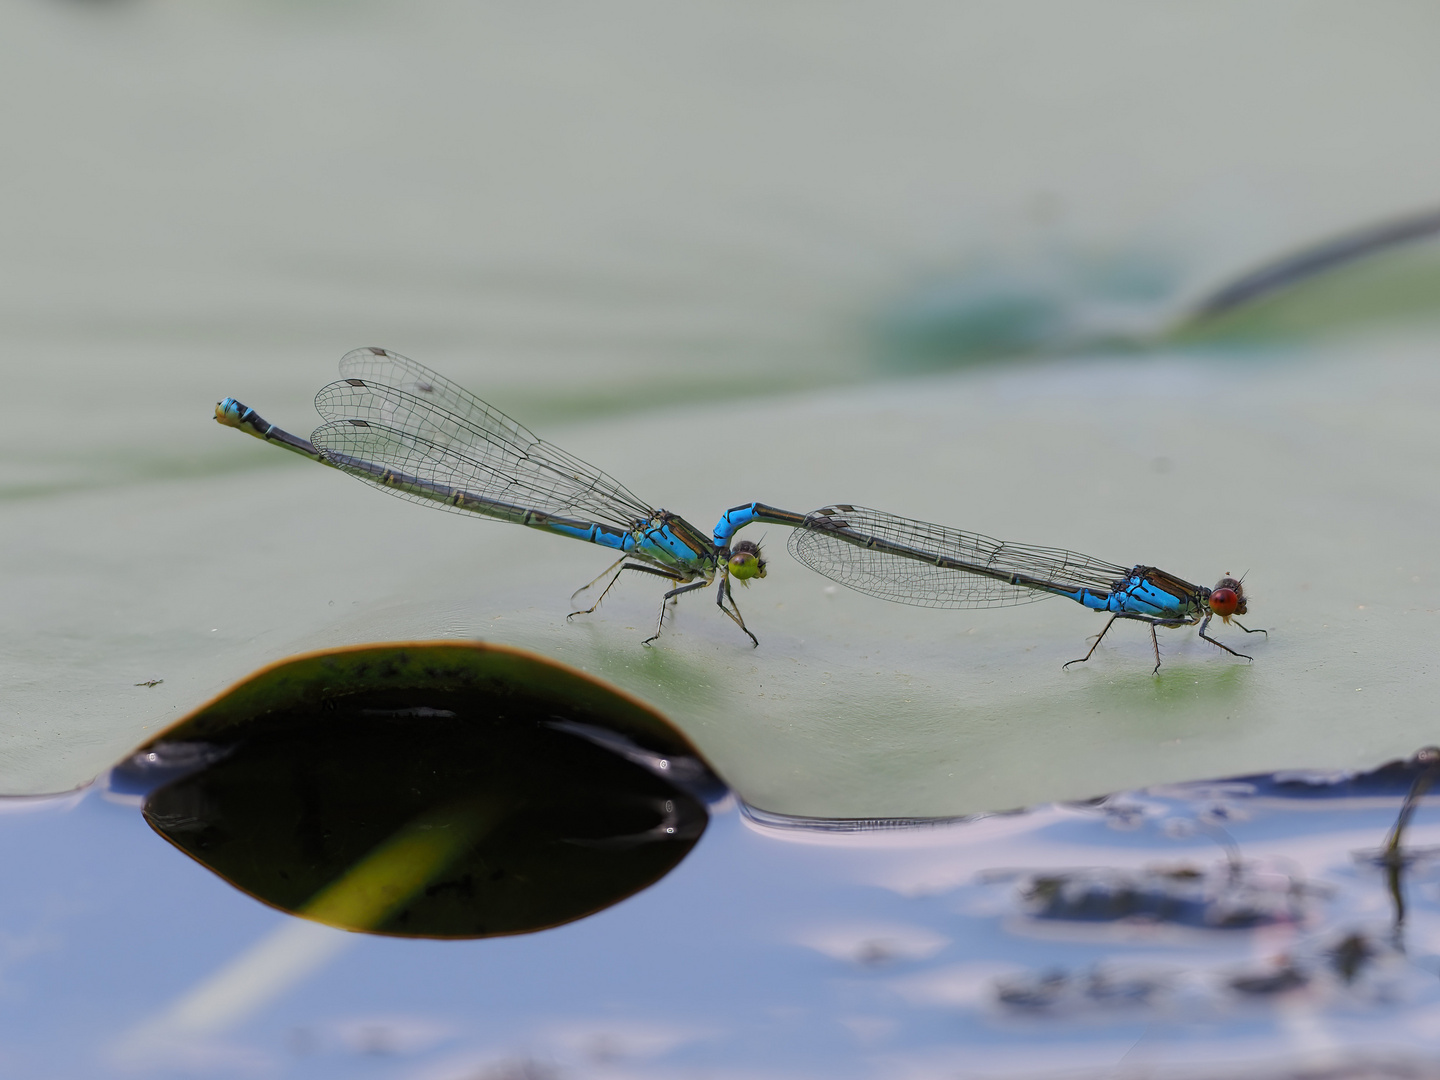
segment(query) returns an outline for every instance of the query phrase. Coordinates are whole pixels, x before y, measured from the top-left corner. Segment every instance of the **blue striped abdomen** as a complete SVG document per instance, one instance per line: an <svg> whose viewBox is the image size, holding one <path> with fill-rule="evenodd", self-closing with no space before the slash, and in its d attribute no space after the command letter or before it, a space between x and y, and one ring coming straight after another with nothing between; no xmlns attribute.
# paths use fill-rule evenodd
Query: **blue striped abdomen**
<svg viewBox="0 0 1440 1080"><path fill-rule="evenodd" d="M531 526L560 535L592 543L618 551L632 551L636 544L634 534L603 525L591 523L570 523L552 519L547 516Z"/></svg>

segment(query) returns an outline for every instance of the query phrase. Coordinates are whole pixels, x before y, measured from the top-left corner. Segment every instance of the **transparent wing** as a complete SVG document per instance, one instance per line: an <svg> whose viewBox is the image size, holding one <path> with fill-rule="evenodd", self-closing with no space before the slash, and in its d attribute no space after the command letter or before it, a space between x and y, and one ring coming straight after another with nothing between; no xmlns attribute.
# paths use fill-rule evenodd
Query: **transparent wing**
<svg viewBox="0 0 1440 1080"><path fill-rule="evenodd" d="M1015 574L1064 589L1088 588L1105 593L1128 574L1130 569L1065 550L1012 543L865 508L842 504L823 508L807 515L804 524L792 531L788 547L794 557L814 571L858 591L892 601L925 607L978 608L1013 606L1043 599L1053 593L1039 586L1012 584L1006 579Z"/></svg>
<svg viewBox="0 0 1440 1080"><path fill-rule="evenodd" d="M452 448L428 441L413 434L361 420L347 420L325 424L315 430L311 441L327 462L348 473L400 497L456 512L477 513L510 521L523 522L526 512L537 508L504 498L498 483L483 465ZM479 494L483 487L489 494Z"/></svg>
<svg viewBox="0 0 1440 1080"><path fill-rule="evenodd" d="M365 349L347 355L340 366L350 377L322 388L316 398L316 410L330 423L317 430L312 440L323 451L322 442L353 460L339 466L365 479L372 470L356 470L364 453L380 454L367 463L409 472L414 454L422 451L429 470L424 480L442 490L460 489L476 497L549 513L570 516L630 529L653 516L653 509L609 475L539 437L477 397L411 360L382 350ZM357 420L387 433L384 439L358 434Z"/></svg>
<svg viewBox="0 0 1440 1080"><path fill-rule="evenodd" d="M541 440L526 428L467 390L415 361L396 353L376 347L368 347L349 351L338 363L343 380L358 379L370 385L386 387L409 394L455 416L464 418L477 427L503 434L510 441L521 444L537 443Z"/></svg>

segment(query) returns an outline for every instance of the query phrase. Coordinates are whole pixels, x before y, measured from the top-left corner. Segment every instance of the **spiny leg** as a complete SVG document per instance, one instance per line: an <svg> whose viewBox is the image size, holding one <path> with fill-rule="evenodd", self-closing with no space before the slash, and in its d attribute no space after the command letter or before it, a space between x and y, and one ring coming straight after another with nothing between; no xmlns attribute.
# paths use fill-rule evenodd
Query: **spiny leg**
<svg viewBox="0 0 1440 1080"><path fill-rule="evenodd" d="M1211 616L1207 615L1201 622L1198 633L1200 638L1207 641L1232 655L1249 660L1253 662L1253 657L1239 652L1208 636L1205 631L1211 620Z"/></svg>
<svg viewBox="0 0 1440 1080"><path fill-rule="evenodd" d="M708 580L703 579L671 590L663 595L655 634L643 641L643 645L650 646L662 633L667 604L673 597L704 587L709 584ZM662 576L667 576L656 570L649 571Z"/></svg>
<svg viewBox="0 0 1440 1080"><path fill-rule="evenodd" d="M622 565L629 556L623 554L619 559L590 582L576 590L571 595L570 599L573 603L576 597L585 591L591 588L601 579L615 571L617 579ZM613 578L609 585L606 586L606 591L614 582Z"/></svg>
<svg viewBox="0 0 1440 1080"><path fill-rule="evenodd" d="M1157 627L1175 628L1193 624L1193 619L1167 619L1133 615L1127 617L1150 623L1151 638L1156 660L1156 664L1152 671L1152 675L1157 675L1161 665L1160 653L1158 643Z"/></svg>
<svg viewBox="0 0 1440 1080"><path fill-rule="evenodd" d="M1072 660L1062 665L1062 670L1068 668L1071 664L1079 662L1087 662L1114 623L1119 618L1119 614L1112 614L1102 631L1097 635L1088 652L1083 657Z"/></svg>
<svg viewBox="0 0 1440 1080"><path fill-rule="evenodd" d="M716 601L721 610L731 618L752 641L752 647L758 648L758 639L746 626L734 600L730 585L728 572L722 572L721 580L717 593ZM724 603L729 600L729 609Z"/></svg>
<svg viewBox="0 0 1440 1080"><path fill-rule="evenodd" d="M647 573L663 577L673 581L683 580L667 572L637 563L625 563L615 574L592 606L588 608L570 613L567 617L567 621L579 614L589 614L595 611L605 596L625 570L633 570ZM590 588L589 584L583 588ZM581 589L577 593L585 590Z"/></svg>
<svg viewBox="0 0 1440 1080"><path fill-rule="evenodd" d="M1113 624L1118 618L1144 622L1150 625L1153 646L1157 663L1151 674L1159 673L1160 661L1156 628L1161 627L1172 628L1192 624L1190 619L1165 619L1129 613L1120 612L1113 614L1085 656L1062 665L1062 670L1071 664L1088 660Z"/></svg>
<svg viewBox="0 0 1440 1080"><path fill-rule="evenodd" d="M1149 617L1137 615L1131 615L1126 617L1149 623L1152 637L1152 645L1156 659L1156 664L1152 671L1152 675L1157 675L1161 665L1160 653L1158 643L1157 627L1175 628L1193 624L1193 619L1168 619Z"/></svg>
<svg viewBox="0 0 1440 1080"><path fill-rule="evenodd" d="M1232 618L1230 622L1238 627L1248 634L1259 633L1265 634L1268 639L1268 631L1262 628L1258 628L1253 630L1248 628L1241 624L1236 620Z"/></svg>

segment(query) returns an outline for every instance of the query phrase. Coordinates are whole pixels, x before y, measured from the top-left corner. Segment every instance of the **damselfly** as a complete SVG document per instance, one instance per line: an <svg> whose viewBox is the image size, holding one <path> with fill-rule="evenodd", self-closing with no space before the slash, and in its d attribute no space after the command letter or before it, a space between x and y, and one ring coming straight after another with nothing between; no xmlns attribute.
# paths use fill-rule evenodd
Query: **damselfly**
<svg viewBox="0 0 1440 1080"><path fill-rule="evenodd" d="M716 604L758 645L735 604L730 581L765 577L766 565L757 543L743 542L722 549L678 515L650 507L612 477L537 436L473 394L410 359L377 347L350 351L340 362L341 379L317 393L316 408L325 420L308 441L269 424L252 409L229 397L216 405L216 420L408 499L452 511L482 515L597 544L622 554L606 571L574 593L571 600L610 577L590 607L567 615L591 614L626 569L656 575L677 584L664 595L653 641L661 634L668 600L719 581Z"/></svg>
<svg viewBox="0 0 1440 1080"><path fill-rule="evenodd" d="M1205 633L1214 615L1250 634L1268 632L1246 628L1232 617L1248 613L1242 581L1226 575L1211 589L1189 583L1155 567L1139 565L1127 568L1061 549L1012 543L848 504L837 504L803 515L752 502L726 512L713 531L716 549L725 549L736 530L754 521L792 526L788 548L795 558L813 570L855 590L892 601L926 607L965 608L1006 607L1059 595L1111 616L1086 655L1063 666L1088 660L1117 618L1149 624L1158 672L1161 658L1155 628L1199 625L1199 637L1235 656L1252 660Z"/></svg>

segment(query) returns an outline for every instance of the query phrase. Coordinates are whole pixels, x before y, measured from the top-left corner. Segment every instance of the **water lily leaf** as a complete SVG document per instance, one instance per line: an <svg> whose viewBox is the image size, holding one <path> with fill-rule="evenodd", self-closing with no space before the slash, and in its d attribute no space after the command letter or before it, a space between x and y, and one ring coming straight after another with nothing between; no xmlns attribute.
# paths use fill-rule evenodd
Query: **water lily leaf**
<svg viewBox="0 0 1440 1080"><path fill-rule="evenodd" d="M948 814L1007 807L1186 778L1368 762L1435 741L1431 709L1440 572L1432 538L1440 528L1440 440L1428 405L1440 392L1426 337L1357 346L1237 366L1220 354L1064 362L1005 372L977 372L754 403L691 406L543 432L651 500L707 529L721 510L752 499L803 510L846 500L1010 539L1071 547L1117 563L1156 565L1200 585L1246 573L1251 625L1269 630L1269 640L1243 642L1254 664L1224 654L1184 630L1160 631L1163 664L1158 675L1144 627L1118 626L1089 663L1061 670L1103 625L1100 617L1062 599L1000 611L937 611L886 603L835 586L789 559L782 529L759 530L771 570L735 595L761 646L755 650L705 593L683 596L650 649L663 581L627 575L594 614L567 621L570 594L609 565L609 553L584 543L411 505L213 424L201 399L182 445L226 462L213 472L13 500L4 519L5 673L0 784L6 792L54 791L81 783L183 714L261 666L303 651L380 641L477 639L531 648L634 693L666 714L747 800L773 811L826 815ZM254 401L273 420L305 431L304 406ZM111 429L118 452L147 444L147 430ZM1240 649L1242 634L1221 625L1216 636Z"/></svg>

